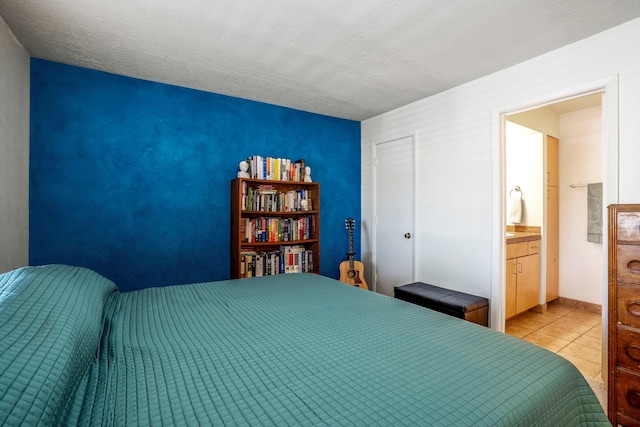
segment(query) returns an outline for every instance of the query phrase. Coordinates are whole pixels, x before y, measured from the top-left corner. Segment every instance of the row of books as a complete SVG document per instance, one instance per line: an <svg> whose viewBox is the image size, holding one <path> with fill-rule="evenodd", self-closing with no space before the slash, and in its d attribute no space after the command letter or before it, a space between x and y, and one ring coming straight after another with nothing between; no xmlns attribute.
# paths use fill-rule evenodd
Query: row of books
<svg viewBox="0 0 640 427"><path fill-rule="evenodd" d="M312 201L309 190L304 189L292 190L285 192L278 191L271 185L260 185L256 187L248 186L246 182L242 183L241 210L247 210L273 212L286 212L307 211L312 210Z"/></svg>
<svg viewBox="0 0 640 427"><path fill-rule="evenodd" d="M313 252L307 249L302 245L282 246L279 251L258 252L251 250L245 250L241 252L240 269L240 277L256 277L268 275L309 272L313 272Z"/></svg>
<svg viewBox="0 0 640 427"><path fill-rule="evenodd" d="M316 216L304 216L297 218L263 217L251 218L242 218L240 226L240 241L245 243L260 242L281 242L314 239L316 235Z"/></svg>
<svg viewBox="0 0 640 427"><path fill-rule="evenodd" d="M260 179L282 181L296 181L300 182L304 181L306 164L304 159L301 159L293 161L285 158L255 156L251 156L246 160L249 165L249 174L252 179Z"/></svg>

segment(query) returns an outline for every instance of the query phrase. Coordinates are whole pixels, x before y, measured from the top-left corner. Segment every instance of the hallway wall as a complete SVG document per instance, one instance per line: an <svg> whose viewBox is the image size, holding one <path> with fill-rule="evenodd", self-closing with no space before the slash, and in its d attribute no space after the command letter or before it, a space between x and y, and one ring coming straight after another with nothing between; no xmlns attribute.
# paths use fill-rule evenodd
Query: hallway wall
<svg viewBox="0 0 640 427"><path fill-rule="evenodd" d="M570 188L571 184L584 185L603 181L602 157L602 107L594 107L560 115L559 174L559 219L560 225L559 248L559 270L560 296L601 305L603 301L603 294L601 284L603 273L603 244L587 242L587 187ZM607 220L603 211L603 221Z"/></svg>

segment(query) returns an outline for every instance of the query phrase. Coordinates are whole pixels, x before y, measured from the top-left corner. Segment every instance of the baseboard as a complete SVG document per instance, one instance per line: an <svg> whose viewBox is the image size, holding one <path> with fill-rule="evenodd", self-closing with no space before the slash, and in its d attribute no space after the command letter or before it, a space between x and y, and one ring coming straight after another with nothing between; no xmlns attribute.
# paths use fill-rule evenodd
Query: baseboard
<svg viewBox="0 0 640 427"><path fill-rule="evenodd" d="M529 311L530 311L542 314L546 313L547 309L548 308L546 302L545 304L541 304L530 309Z"/></svg>
<svg viewBox="0 0 640 427"><path fill-rule="evenodd" d="M598 304L590 303L563 297L559 297L552 302L557 304L579 309L593 313L602 314L602 306Z"/></svg>

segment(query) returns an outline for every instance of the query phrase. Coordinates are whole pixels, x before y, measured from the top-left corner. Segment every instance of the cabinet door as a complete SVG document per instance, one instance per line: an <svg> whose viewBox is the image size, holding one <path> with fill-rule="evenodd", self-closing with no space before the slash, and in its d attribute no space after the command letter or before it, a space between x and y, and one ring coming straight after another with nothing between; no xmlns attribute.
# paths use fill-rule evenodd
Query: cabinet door
<svg viewBox="0 0 640 427"><path fill-rule="evenodd" d="M506 318L510 318L516 314L516 295L517 273L517 259L508 259L506 262L506 293L505 316Z"/></svg>
<svg viewBox="0 0 640 427"><path fill-rule="evenodd" d="M547 189L547 238L546 273L546 302L559 298L559 202L558 187L553 187L549 186Z"/></svg>
<svg viewBox="0 0 640 427"><path fill-rule="evenodd" d="M557 138L547 135L547 185L558 187L558 174L559 145L559 141Z"/></svg>
<svg viewBox="0 0 640 427"><path fill-rule="evenodd" d="M540 276L539 269L539 254L517 258L517 285L516 312L520 313L538 305L539 297L539 280Z"/></svg>

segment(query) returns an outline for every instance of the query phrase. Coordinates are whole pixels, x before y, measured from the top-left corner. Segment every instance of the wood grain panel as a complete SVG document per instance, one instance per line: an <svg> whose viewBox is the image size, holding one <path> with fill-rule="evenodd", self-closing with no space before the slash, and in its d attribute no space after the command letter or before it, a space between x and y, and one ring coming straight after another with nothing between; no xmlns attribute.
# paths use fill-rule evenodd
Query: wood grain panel
<svg viewBox="0 0 640 427"><path fill-rule="evenodd" d="M631 326L636 328L640 328L640 289L630 287L618 286L617 293L617 319L621 324Z"/></svg>
<svg viewBox="0 0 640 427"><path fill-rule="evenodd" d="M617 216L618 220L617 231L617 236L618 242L634 242L640 244L640 212L619 212Z"/></svg>
<svg viewBox="0 0 640 427"><path fill-rule="evenodd" d="M622 283L635 284L640 285L640 247L636 245L619 245L617 247L617 259L616 263L617 271L617 282Z"/></svg>
<svg viewBox="0 0 640 427"><path fill-rule="evenodd" d="M622 327L618 327L618 349L617 353L618 357L618 365L628 369L640 372L640 330Z"/></svg>
<svg viewBox="0 0 640 427"><path fill-rule="evenodd" d="M616 394L618 405L618 413L625 416L635 419L640 419L640 376L620 369L617 375ZM638 425L636 423L628 425Z"/></svg>
<svg viewBox="0 0 640 427"><path fill-rule="evenodd" d="M522 242L520 243L506 244L506 259L509 259L528 255L529 247L527 242Z"/></svg>

